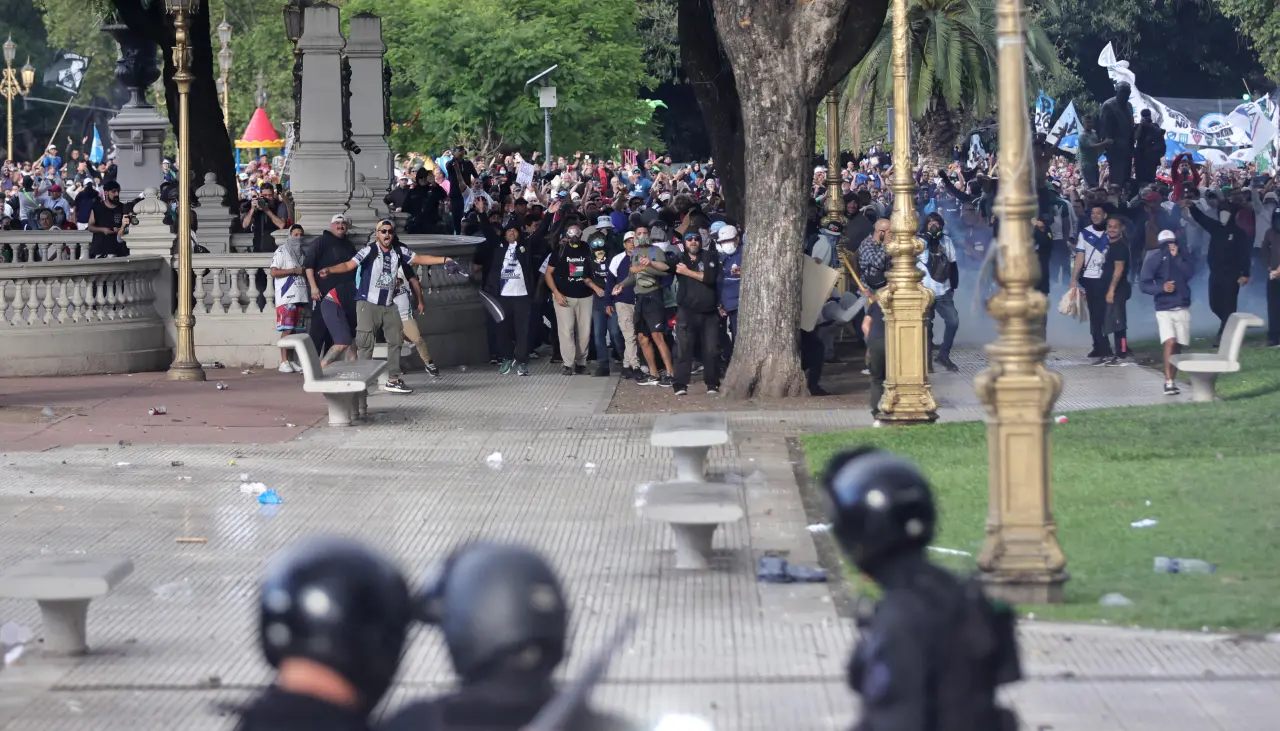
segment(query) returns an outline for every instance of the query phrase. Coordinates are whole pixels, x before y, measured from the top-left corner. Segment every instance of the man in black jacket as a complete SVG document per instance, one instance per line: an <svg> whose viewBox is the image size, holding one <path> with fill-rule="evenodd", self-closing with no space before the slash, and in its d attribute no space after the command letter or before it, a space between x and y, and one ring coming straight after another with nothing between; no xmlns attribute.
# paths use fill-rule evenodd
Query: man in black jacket
<svg viewBox="0 0 1280 731"><path fill-rule="evenodd" d="M464 202L463 193L470 188L478 173L471 161L466 159L466 148L459 146L454 149L452 158L447 164L446 168L450 184L449 194L453 226L452 233L459 236L462 231L462 225Z"/></svg>
<svg viewBox="0 0 1280 731"><path fill-rule="evenodd" d="M341 308L346 318L346 322L353 333L356 322L356 288L354 271L328 275L323 281L324 287L319 286L316 277L316 271L348 262L355 255L356 247L345 237L350 224L343 214L333 215L329 227L313 244L305 255L304 263L312 300L312 309L309 333L319 353L323 354L326 348L334 341L321 314L321 300L330 292L334 292L334 298Z"/></svg>
<svg viewBox="0 0 1280 731"><path fill-rule="evenodd" d="M1240 226L1236 219L1238 207L1234 202L1224 201L1219 208L1217 220L1205 214L1186 197L1178 202L1210 236L1207 260L1209 271L1209 303L1211 311L1220 319L1220 326L1212 347L1218 347L1228 318L1236 312L1239 289L1248 283L1251 266L1252 238Z"/></svg>
<svg viewBox="0 0 1280 731"><path fill-rule="evenodd" d="M692 370L692 363L695 347L700 347L704 378L708 394L717 394L719 389L719 300L717 290L720 262L714 250L703 250L701 234L692 231L684 236L684 249L675 266L675 273L679 277L677 289L677 322L676 329L677 349L674 367L674 393L678 396L687 395Z"/></svg>
<svg viewBox="0 0 1280 731"><path fill-rule="evenodd" d="M1140 186L1155 182L1155 174L1160 160L1166 152L1165 135L1164 131L1152 121L1151 110L1143 109L1140 114L1141 118L1136 131L1136 146L1134 163L1137 183Z"/></svg>
<svg viewBox="0 0 1280 731"><path fill-rule="evenodd" d="M529 376L529 337L531 326L531 311L538 281L538 269L546 254L545 235L553 217L545 216L532 233L521 233L518 220L509 220L499 233L492 228L487 215L482 215L479 222L486 239L478 245L473 258L473 274L479 278L484 291L496 297L503 310L504 318L495 336L500 362L499 373L508 375L514 366L519 376Z"/></svg>
<svg viewBox="0 0 1280 731"><path fill-rule="evenodd" d="M440 204L448 197L443 188L437 184L433 174L424 168L420 168L416 173L415 186L408 191L402 208L408 215L406 234L426 234L438 232L440 213Z"/></svg>

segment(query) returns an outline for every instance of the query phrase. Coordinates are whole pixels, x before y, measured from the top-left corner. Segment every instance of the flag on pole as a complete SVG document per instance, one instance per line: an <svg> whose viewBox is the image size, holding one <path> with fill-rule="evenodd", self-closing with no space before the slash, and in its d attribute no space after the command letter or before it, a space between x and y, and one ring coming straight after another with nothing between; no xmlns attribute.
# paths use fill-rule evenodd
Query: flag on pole
<svg viewBox="0 0 1280 731"><path fill-rule="evenodd" d="M1046 133L1049 131L1055 108L1055 103L1053 99L1045 94L1044 90L1040 90L1035 105L1034 116L1035 130L1039 133Z"/></svg>
<svg viewBox="0 0 1280 731"><path fill-rule="evenodd" d="M1066 151L1075 152L1078 148L1078 135L1083 130L1073 102L1071 102L1047 134L1046 141Z"/></svg>
<svg viewBox="0 0 1280 731"><path fill-rule="evenodd" d="M90 163L99 164L105 159L104 150L101 138L97 127L95 123L94 130L93 140L89 157Z"/></svg>
<svg viewBox="0 0 1280 731"><path fill-rule="evenodd" d="M55 56L53 61L43 77L44 84L58 87L75 96L83 82L91 58L60 49Z"/></svg>

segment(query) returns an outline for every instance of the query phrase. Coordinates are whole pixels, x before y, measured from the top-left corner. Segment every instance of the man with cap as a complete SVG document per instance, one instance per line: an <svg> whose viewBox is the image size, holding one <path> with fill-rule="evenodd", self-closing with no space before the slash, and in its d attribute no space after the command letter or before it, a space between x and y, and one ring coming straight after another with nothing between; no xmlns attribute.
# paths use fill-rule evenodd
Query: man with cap
<svg viewBox="0 0 1280 731"><path fill-rule="evenodd" d="M304 247L304 267L308 281L312 307L309 331L318 353L324 354L329 346L341 346L344 350L353 343L356 318L356 292L354 272L342 274L330 273L321 286L315 274L321 269L347 262L356 252L355 246L347 237L350 221L342 214L336 214L331 219L330 225L308 248Z"/></svg>
<svg viewBox="0 0 1280 731"><path fill-rule="evenodd" d="M470 189L478 176L476 169L472 162L466 158L467 150L460 145L454 148L452 156L445 165L450 185L448 189L452 216L452 233L460 236L463 216L466 207L464 201L464 193Z"/></svg>
<svg viewBox="0 0 1280 731"><path fill-rule="evenodd" d="M1160 340L1162 344L1165 379L1164 395L1176 395L1180 392L1174 379L1175 369L1171 357L1181 352L1181 348L1190 344L1191 320L1191 294L1190 281L1195 272L1195 265L1189 251L1180 246L1174 231L1164 230L1159 233L1159 248L1147 253L1141 268L1140 289L1153 297Z"/></svg>
<svg viewBox="0 0 1280 731"><path fill-rule="evenodd" d="M711 225L710 234L715 237L717 251L721 262L719 288L719 314L724 320L725 330L724 359L726 364L731 361L734 345L738 336L737 318L741 283L743 254L736 227L719 220Z"/></svg>
<svg viewBox="0 0 1280 731"><path fill-rule="evenodd" d="M49 145L44 155L41 160L40 165L41 170L45 170L52 168L56 171L60 170L63 164L63 160L58 154L58 150L56 145Z"/></svg>
<svg viewBox="0 0 1280 731"><path fill-rule="evenodd" d="M1017 717L996 703L997 686L1021 679L1012 609L988 601L975 579L965 583L929 561L925 551L935 534L936 510L929 483L914 465L892 454L871 448L860 448L837 455L824 471L823 486L832 506L832 535L859 570L878 584L883 593L871 616L857 619L862 632L848 669L849 684L862 698L862 712L857 731L931 731L938 728L991 731L1016 730Z"/></svg>
<svg viewBox="0 0 1280 731"><path fill-rule="evenodd" d="M384 197L383 201L388 207L391 212L404 210L410 191L410 178L406 175L399 178L396 186L389 191Z"/></svg>
<svg viewBox="0 0 1280 731"><path fill-rule="evenodd" d="M123 227L126 210L124 205L120 200L120 185L114 180L108 180L103 185L104 198L93 204L88 220L87 229L93 234L90 245L89 258L101 258L125 256L126 252L123 242L118 237Z"/></svg>
<svg viewBox="0 0 1280 731"><path fill-rule="evenodd" d="M504 314L502 322L496 324L495 338L500 374L508 375L514 367L519 376L529 376L530 337L534 295L537 289L539 263L546 255L546 234L553 220L553 216L542 216L539 221L527 221L523 218L511 217L496 232L485 216L480 227L486 239L478 244L472 259L473 276L477 277L483 290L496 298ZM521 225L537 227L532 231L521 232Z"/></svg>
<svg viewBox="0 0 1280 731"><path fill-rule="evenodd" d="M395 565L362 545L346 539L320 538L305 541L285 550L269 564L259 595L259 642L266 660L277 671L272 685L241 710L237 731L368 731L368 717L390 687L399 667L413 615L413 604L407 584Z"/></svg>
<svg viewBox="0 0 1280 731"><path fill-rule="evenodd" d="M650 229L642 223L634 231L634 250L632 254L632 263L627 276L614 286L612 293L616 298L625 289L634 288L635 302L635 328L637 339L649 370L646 377L637 380L638 385L671 387L673 383L670 374L673 370L671 354L665 338L669 328L666 312L662 280L670 275L674 268L668 261L666 252L650 240ZM655 356L655 348L664 368L659 377L658 360Z"/></svg>
<svg viewBox="0 0 1280 731"><path fill-rule="evenodd" d="M404 203L396 205L408 214L406 232L412 234L424 234L437 233L439 228L441 203L450 197L439 183L435 174L423 167L418 169L415 175L415 185L406 193Z"/></svg>
<svg viewBox="0 0 1280 731"><path fill-rule="evenodd" d="M717 395L720 385L719 348L718 285L720 281L720 262L714 250L704 250L701 233L691 231L684 236L684 251L676 258L675 272L678 278L676 339L677 343L675 369L673 377L675 396L687 395L695 349L700 351L706 388L709 395Z"/></svg>
<svg viewBox="0 0 1280 731"><path fill-rule="evenodd" d="M480 542L464 546L451 553L415 599L417 619L440 630L460 686L456 690L436 699L408 703L383 723L379 731L438 731L444 729L482 729L486 731L517 731L527 726L558 693L552 674L566 656L569 615L565 594L553 569L540 555L522 546ZM582 706L559 729L566 731L617 731L640 728L631 722Z"/></svg>
<svg viewBox="0 0 1280 731"><path fill-rule="evenodd" d="M633 288L616 289L617 285L628 276L632 262L632 255L635 249L635 236L633 232L628 232L623 235L623 250L612 257L609 262L606 285L609 295L609 306L608 311L611 321L611 332L620 332L624 347L621 378L626 379L638 379L643 377L638 356L635 322L635 294Z"/></svg>
<svg viewBox="0 0 1280 731"><path fill-rule="evenodd" d="M75 218L78 230L86 230L88 226L88 221L94 205L100 198L95 186L93 178L87 177L83 180L81 191L76 196L74 202Z"/></svg>

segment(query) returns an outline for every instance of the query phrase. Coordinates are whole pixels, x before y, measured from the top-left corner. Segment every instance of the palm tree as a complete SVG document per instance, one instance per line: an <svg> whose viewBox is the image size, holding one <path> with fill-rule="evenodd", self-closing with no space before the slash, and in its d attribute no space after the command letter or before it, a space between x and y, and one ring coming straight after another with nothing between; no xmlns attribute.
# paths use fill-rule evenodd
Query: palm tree
<svg viewBox="0 0 1280 731"><path fill-rule="evenodd" d="M995 19L994 0L909 0L907 13L911 39L909 58L909 105L911 117L917 124L917 147L930 168L950 159L951 148L961 131L962 118L980 119L993 110L997 94ZM845 96L858 119L892 103L892 20L890 15L864 59L849 73ZM1054 47L1038 24L1028 16L1026 48L1030 82L1063 72Z"/></svg>

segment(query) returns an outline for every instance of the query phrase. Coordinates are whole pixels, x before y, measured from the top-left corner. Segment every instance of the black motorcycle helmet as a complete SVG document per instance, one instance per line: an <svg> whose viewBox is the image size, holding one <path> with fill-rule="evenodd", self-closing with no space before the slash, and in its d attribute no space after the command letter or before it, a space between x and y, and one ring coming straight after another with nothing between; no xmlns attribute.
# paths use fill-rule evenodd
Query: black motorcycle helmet
<svg viewBox="0 0 1280 731"><path fill-rule="evenodd" d="M499 675L514 674L534 680L547 680L565 655L569 612L557 575L541 556L522 546L480 542L461 547L448 557L438 575L427 582L417 600L419 619L441 629L456 673L465 684Z"/></svg>
<svg viewBox="0 0 1280 731"><path fill-rule="evenodd" d="M357 689L364 712L374 708L390 686L398 668L414 611L408 585L394 564L359 543L342 538L309 539L283 551L269 565L260 592L260 641L266 659L275 668L289 658L306 658L333 669Z"/></svg>
<svg viewBox="0 0 1280 731"><path fill-rule="evenodd" d="M914 465L890 453L872 448L861 448L837 455L829 465L823 478L823 485L832 503L832 531L844 551L864 573L874 576L877 568L885 560L904 553L923 550L933 539L936 525L936 508L926 479Z"/></svg>

